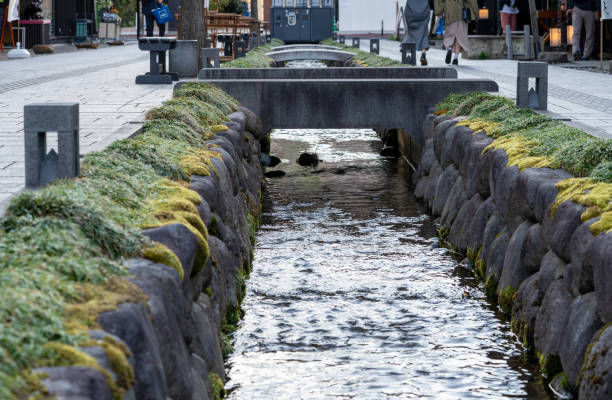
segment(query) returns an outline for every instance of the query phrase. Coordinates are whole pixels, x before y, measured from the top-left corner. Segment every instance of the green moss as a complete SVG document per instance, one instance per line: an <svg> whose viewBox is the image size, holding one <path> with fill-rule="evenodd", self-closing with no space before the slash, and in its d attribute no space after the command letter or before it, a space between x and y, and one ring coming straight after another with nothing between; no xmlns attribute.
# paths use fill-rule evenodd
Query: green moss
<svg viewBox="0 0 612 400"><path fill-rule="evenodd" d="M234 349L233 348L230 337L224 333L222 331L220 334L221 343L221 347L224 358L227 358L228 355L232 353Z"/></svg>
<svg viewBox="0 0 612 400"><path fill-rule="evenodd" d="M209 287L211 286L209 286L205 288L204 293L210 298L214 297L213 296L213 293L211 288Z"/></svg>
<svg viewBox="0 0 612 400"><path fill-rule="evenodd" d="M438 237L442 239L446 239L450 233L450 232L449 228L441 226L437 229L437 231Z"/></svg>
<svg viewBox="0 0 612 400"><path fill-rule="evenodd" d="M208 378L210 385L212 389L212 400L219 400L225 398L226 393L223 382L219 376L213 372L209 372Z"/></svg>
<svg viewBox="0 0 612 400"><path fill-rule="evenodd" d="M561 363L560 359L558 355L544 354L545 353L536 352L538 359L540 368L545 377L549 379L554 376L558 374L563 372Z"/></svg>
<svg viewBox="0 0 612 400"><path fill-rule="evenodd" d="M599 354L594 354L593 349L594 345L598 342L601 336L606 330L612 326L612 322L608 322L596 333L591 342L588 346L585 355L583 363L579 375L578 382L579 386L582 380L584 375L587 371L595 369L597 362L599 357L603 356L607 353ZM596 384L602 384L602 377L594 377L595 382L592 383ZM606 348L605 352L609 351Z"/></svg>
<svg viewBox="0 0 612 400"><path fill-rule="evenodd" d="M101 346L109 358L116 380L113 392L117 397L135 378L127 360L129 351L117 343L91 340L89 330L99 328L98 313L116 309L119 304L127 302L146 304L148 299L137 287L123 278L128 275L123 263L126 258L145 256L168 264L181 273L182 269L175 256L157 246L141 233L141 228L176 223L184 224L198 239L199 247L194 274L204 267L208 254L208 232L196 209L201 200L197 193L188 189L188 180L192 172L204 167L212 174L210 158L217 156L203 143L215 130L214 126L225 123L227 114L237 109L238 102L211 84L189 83L175 92L175 99L150 112L142 134L133 139L118 142L103 151L86 155L82 161L80 178L56 182L39 191L23 193L13 199L0 223L0 359L0 399L35 398L45 396L38 378L30 374L31 369L41 366L86 364L96 366L77 349L89 345Z"/></svg>
<svg viewBox="0 0 612 400"><path fill-rule="evenodd" d="M554 216L559 206L567 200L571 200L584 206L588 207L581 216L582 221L584 222L596 217L601 216L600 220L591 225L590 230L595 236L612 230L612 183L605 183L599 182L591 178L570 178L559 182L555 185L559 192L555 201L551 206L551 214Z"/></svg>
<svg viewBox="0 0 612 400"><path fill-rule="evenodd" d="M410 66L389 58L380 56L367 52L362 51L353 47L338 43L331 39L327 39L322 42L322 44L336 47L342 50L354 53L355 55L352 60L359 65L363 67L388 67L392 66L397 67L410 67Z"/></svg>
<svg viewBox="0 0 612 400"><path fill-rule="evenodd" d="M489 275L485 281L485 285L484 290L485 294L490 301L497 301L497 288L498 282L494 275L492 274L490 275Z"/></svg>
<svg viewBox="0 0 612 400"><path fill-rule="evenodd" d="M266 56L267 53L271 52L273 47L281 46L283 42L277 39L272 39L272 41L263 46L260 46L247 52L245 57L235 59L231 61L222 63L221 68L268 68L273 64L274 60Z"/></svg>
<svg viewBox="0 0 612 400"><path fill-rule="evenodd" d="M156 243L152 246L148 247L144 250L143 257L152 261L158 263L164 264L176 270L182 282L184 279L184 271L180 261L174 252L170 250L164 245L160 243Z"/></svg>
<svg viewBox="0 0 612 400"><path fill-rule="evenodd" d="M498 297L498 303L500 307L503 312L509 315L511 313L512 307L517 291L517 289L509 286L501 290Z"/></svg>
<svg viewBox="0 0 612 400"><path fill-rule="evenodd" d="M517 109L508 99L479 92L450 95L436 106L436 114L450 114L456 116L467 116L458 124L468 126L476 131L484 131L488 135L497 139L490 148L502 148L509 153L509 165L516 165L521 169L536 167L564 168L577 177L590 177L601 182L612 182L612 141L593 137L582 131L526 109Z"/></svg>

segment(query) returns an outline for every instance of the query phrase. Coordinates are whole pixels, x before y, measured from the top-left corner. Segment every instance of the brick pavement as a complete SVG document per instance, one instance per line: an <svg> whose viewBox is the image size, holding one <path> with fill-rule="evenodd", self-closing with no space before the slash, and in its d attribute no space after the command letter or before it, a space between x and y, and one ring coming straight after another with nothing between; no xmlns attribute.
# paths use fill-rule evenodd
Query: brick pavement
<svg viewBox="0 0 612 400"><path fill-rule="evenodd" d="M608 138L612 138L612 75L560 67L551 65L549 69L549 96L548 105L549 111L569 120L567 123L581 128L596 136ZM500 85L500 94L515 100L516 92L516 78L517 62L508 60L470 60L460 59L458 69L459 78L487 78L495 80ZM380 50L380 55L400 60L399 43L381 39ZM428 53L429 66L444 66L445 51L438 48L431 48ZM369 41L365 40L361 42L361 50L369 51Z"/></svg>
<svg viewBox="0 0 612 400"><path fill-rule="evenodd" d="M80 102L80 150L82 154L99 149L117 137L128 135L140 126L146 111L171 98L172 85L135 85L134 80L136 75L146 72L149 68L148 53L140 52L135 44L119 47L111 47L94 50L81 50L74 52L36 57L29 59L0 62L0 212L9 197L24 188L24 169L23 105L37 102ZM51 134L48 147L52 148L57 144Z"/></svg>

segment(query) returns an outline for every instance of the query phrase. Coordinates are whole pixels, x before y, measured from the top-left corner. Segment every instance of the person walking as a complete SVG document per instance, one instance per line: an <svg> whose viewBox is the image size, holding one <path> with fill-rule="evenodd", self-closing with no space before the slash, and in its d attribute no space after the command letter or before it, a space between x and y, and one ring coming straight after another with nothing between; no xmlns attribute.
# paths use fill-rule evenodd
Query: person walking
<svg viewBox="0 0 612 400"><path fill-rule="evenodd" d="M517 15L519 11L516 5L516 0L503 0L503 7L500 11L500 19L502 27L503 32L505 33L506 27L509 26L511 27L511 31L515 31L517 22Z"/></svg>
<svg viewBox="0 0 612 400"><path fill-rule="evenodd" d="M572 24L574 28L572 40L573 54L575 60L590 60L593 52L595 37L595 22L599 21L601 4L601 0L568 0L567 9L568 14L572 14ZM582 29L584 25L586 35L583 54L580 50L580 45L582 37Z"/></svg>
<svg viewBox="0 0 612 400"><path fill-rule="evenodd" d="M458 66L458 57L461 50L469 51L468 28L468 23L478 15L478 5L476 0L435 0L434 8L437 16L444 16L444 37L443 42L447 52L445 60L446 64L450 64L453 55L452 64Z"/></svg>
<svg viewBox="0 0 612 400"><path fill-rule="evenodd" d="M412 42L416 43L416 50L422 52L420 60L422 66L428 65L426 53L429 48L428 33L428 27L430 19L431 11L433 7L432 0L407 0L404 9L404 18L406 29L406 34L403 43Z"/></svg>
<svg viewBox="0 0 612 400"><path fill-rule="evenodd" d="M159 24L155 19L152 12L153 10L162 4L162 0L142 0L142 12L145 17L146 21L146 37L152 37L154 29L154 24L157 24L159 31L159 36L164 38L165 34L165 24Z"/></svg>

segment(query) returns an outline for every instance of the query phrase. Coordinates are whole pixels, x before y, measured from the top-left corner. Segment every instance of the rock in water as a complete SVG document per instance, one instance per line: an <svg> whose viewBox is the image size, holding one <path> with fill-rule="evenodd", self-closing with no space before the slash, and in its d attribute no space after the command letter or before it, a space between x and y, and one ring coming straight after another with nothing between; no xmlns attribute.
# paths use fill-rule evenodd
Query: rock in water
<svg viewBox="0 0 612 400"><path fill-rule="evenodd" d="M275 156L270 156L270 166L273 167L274 167L281 163L281 159Z"/></svg>
<svg viewBox="0 0 612 400"><path fill-rule="evenodd" d="M284 171L280 170L275 170L271 171L268 171L264 173L264 176L272 178L282 177L286 175L286 174Z"/></svg>
<svg viewBox="0 0 612 400"><path fill-rule="evenodd" d="M386 157L397 158L401 156L401 154L399 150L395 147L390 146L386 146L381 150L380 154L381 156Z"/></svg>
<svg viewBox="0 0 612 400"><path fill-rule="evenodd" d="M46 45L38 44L33 46L32 50L33 50L35 54L50 54L54 53L54 47L51 45Z"/></svg>
<svg viewBox="0 0 612 400"><path fill-rule="evenodd" d="M302 166L314 166L318 165L320 160L319 159L317 154L315 153L311 153L305 152L300 155L297 161L298 164Z"/></svg>

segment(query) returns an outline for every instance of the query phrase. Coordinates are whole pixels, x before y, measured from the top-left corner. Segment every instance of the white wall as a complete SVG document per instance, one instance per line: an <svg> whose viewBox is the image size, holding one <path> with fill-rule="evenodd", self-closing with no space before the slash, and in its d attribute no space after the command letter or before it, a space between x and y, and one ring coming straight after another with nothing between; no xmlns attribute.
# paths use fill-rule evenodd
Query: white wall
<svg viewBox="0 0 612 400"><path fill-rule="evenodd" d="M396 21L396 8L397 0L339 0L339 4L338 8L339 16L338 26L339 32L348 34L355 33L376 33L380 34L381 28L381 20L384 20L384 29L387 34L395 31ZM405 1L400 1L400 7L404 5Z"/></svg>

